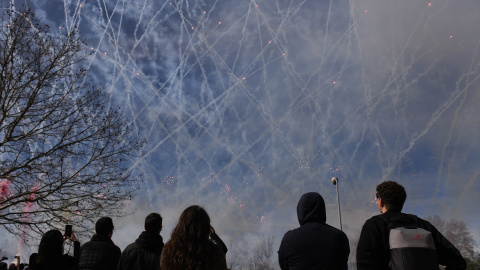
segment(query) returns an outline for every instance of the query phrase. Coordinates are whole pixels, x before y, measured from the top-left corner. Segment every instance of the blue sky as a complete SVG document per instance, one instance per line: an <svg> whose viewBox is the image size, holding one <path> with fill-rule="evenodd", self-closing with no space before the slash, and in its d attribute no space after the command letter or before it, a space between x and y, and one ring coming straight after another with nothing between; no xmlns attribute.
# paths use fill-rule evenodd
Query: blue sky
<svg viewBox="0 0 480 270"><path fill-rule="evenodd" d="M316 190L325 197L328 210L327 223L338 227L335 187L330 182L330 177L339 176L344 228L352 241L356 239L364 221L378 212L373 201L375 186L382 180L393 179L406 187L408 194L405 210L422 217L437 214L443 217L465 220L480 241L480 225L477 206L480 202L480 139L480 95L479 46L480 4L477 0L397 1L348 0L332 1L283 1L279 0L237 1L190 1L50 0L26 2L16 0L15 5L27 3L41 20L56 29L78 27L95 53L88 66L92 69L90 80L106 86L111 95L110 106L120 105L148 142L140 157L131 162L131 172L142 175L144 185L137 195L134 215L118 221L120 229L114 239L123 249L140 231L138 221L151 211L159 212L166 218L163 235L166 240L181 211L191 204L202 204L211 215L214 226L229 242L236 243L256 235L274 235L278 243L284 232L297 226L295 206L302 193Z"/></svg>

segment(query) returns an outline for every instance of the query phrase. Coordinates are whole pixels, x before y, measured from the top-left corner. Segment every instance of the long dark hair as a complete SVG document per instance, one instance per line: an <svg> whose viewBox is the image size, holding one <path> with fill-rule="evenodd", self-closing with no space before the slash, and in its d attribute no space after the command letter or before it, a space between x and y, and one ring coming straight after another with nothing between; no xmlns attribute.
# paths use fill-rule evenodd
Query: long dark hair
<svg viewBox="0 0 480 270"><path fill-rule="evenodd" d="M215 265L218 264L218 260L215 256L213 244L209 239L210 229L210 219L206 211L200 206L194 205L185 209L181 215L177 224L171 235L171 239L166 244L163 250L161 266L162 270L196 270L215 269Z"/></svg>
<svg viewBox="0 0 480 270"><path fill-rule="evenodd" d="M42 237L39 245L38 254L36 261L38 263L51 263L56 261L62 256L63 252L63 238L62 234L59 230L53 229L54 230L47 231Z"/></svg>

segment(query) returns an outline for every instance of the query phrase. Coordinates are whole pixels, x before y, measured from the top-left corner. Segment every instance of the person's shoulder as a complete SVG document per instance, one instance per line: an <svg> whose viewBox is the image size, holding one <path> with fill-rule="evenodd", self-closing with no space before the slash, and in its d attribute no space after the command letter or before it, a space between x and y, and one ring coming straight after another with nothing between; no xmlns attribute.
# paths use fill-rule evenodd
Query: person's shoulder
<svg viewBox="0 0 480 270"><path fill-rule="evenodd" d="M415 215L411 214L408 215L418 220L418 222L419 222L426 224L430 224L431 226L431 223L430 222Z"/></svg>
<svg viewBox="0 0 480 270"><path fill-rule="evenodd" d="M365 221L364 226L367 225L377 224L381 222L385 222L386 218L385 215L387 214L379 214L371 217Z"/></svg>
<svg viewBox="0 0 480 270"><path fill-rule="evenodd" d="M289 230L284 234L283 238L286 239L293 236L293 235L301 229L301 227L300 227L293 229Z"/></svg>
<svg viewBox="0 0 480 270"><path fill-rule="evenodd" d="M93 246L95 246L95 243L91 241L89 241L87 242L82 245L81 246L81 250L83 250L91 248Z"/></svg>
<svg viewBox="0 0 480 270"><path fill-rule="evenodd" d="M119 255L121 252L120 246L119 248L118 246L114 244L114 248Z"/></svg>
<svg viewBox="0 0 480 270"><path fill-rule="evenodd" d="M123 251L122 253L127 253L133 250L137 249L141 249L141 248L136 242L132 242L134 243L131 243L128 245L126 247Z"/></svg>
<svg viewBox="0 0 480 270"><path fill-rule="evenodd" d="M81 249L85 249L94 248L100 246L101 246L105 243L100 241L95 240L91 240L87 242L82 245L81 244Z"/></svg>
<svg viewBox="0 0 480 270"><path fill-rule="evenodd" d="M416 216L414 216L417 220L420 226L421 227L429 231L437 231L437 228L428 221Z"/></svg>
<svg viewBox="0 0 480 270"><path fill-rule="evenodd" d="M283 236L281 240L281 245L285 243L289 243L291 240L289 239L296 239L295 234L295 232L300 228L295 228L297 229L288 230Z"/></svg>
<svg viewBox="0 0 480 270"><path fill-rule="evenodd" d="M107 250L108 250L113 253L117 253L119 254L121 253L121 249L116 245L115 244L113 241L108 241L110 242L102 242L101 246Z"/></svg>
<svg viewBox="0 0 480 270"><path fill-rule="evenodd" d="M341 230L331 225L324 223L325 224L321 224L324 225L331 233L338 234L344 234L345 236L345 233Z"/></svg>
<svg viewBox="0 0 480 270"><path fill-rule="evenodd" d="M348 243L348 238L345 232L339 229L328 224L324 224L327 229L324 232L329 234L333 236L336 239L340 241L347 241Z"/></svg>
<svg viewBox="0 0 480 270"><path fill-rule="evenodd" d="M418 226L422 228L428 228L432 227L430 223L424 220L413 214L398 212L389 211L384 214L384 215L388 220L388 222L394 224L396 228L397 227L404 226Z"/></svg>
<svg viewBox="0 0 480 270"><path fill-rule="evenodd" d="M112 249L120 249L113 241L112 239L108 237L104 237L104 238L99 239L95 242L100 246L101 246Z"/></svg>
<svg viewBox="0 0 480 270"><path fill-rule="evenodd" d="M371 232L375 232L384 231L388 226L388 221L389 215L385 213L383 214L375 215L366 220L363 226L362 227L362 233Z"/></svg>
<svg viewBox="0 0 480 270"><path fill-rule="evenodd" d="M88 242L81 246L81 250L106 250L119 251L121 254L121 249L111 241L92 240Z"/></svg>

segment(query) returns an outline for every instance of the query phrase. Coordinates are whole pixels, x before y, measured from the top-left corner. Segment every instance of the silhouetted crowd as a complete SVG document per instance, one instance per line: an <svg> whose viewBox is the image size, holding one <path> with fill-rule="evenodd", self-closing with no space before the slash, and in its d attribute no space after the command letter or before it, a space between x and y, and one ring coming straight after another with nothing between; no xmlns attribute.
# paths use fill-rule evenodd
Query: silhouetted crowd
<svg viewBox="0 0 480 270"><path fill-rule="evenodd" d="M0 270L14 269L49 270L118 270L177 269L227 269L225 255L228 249L210 224L210 219L207 213L202 207L194 205L189 207L183 211L169 241L164 245L163 239L160 234L162 227L162 218L160 214L151 212L145 219L144 230L135 241L126 247L122 252L119 247L115 245L111 239L114 231L113 220L109 217L103 217L97 220L95 227L95 233L87 243L80 245L73 230L64 234L55 228L43 234L38 247L38 252L31 255L28 264L19 264L19 257L16 263L12 263L8 268L5 262L0 262ZM73 256L63 253L63 245L65 240L71 241L73 245Z"/></svg>
<svg viewBox="0 0 480 270"><path fill-rule="evenodd" d="M102 217L95 223L95 232L90 241L81 246L73 231L68 230L63 234L55 228L43 234L37 252L31 255L28 264L21 264L19 259L8 267L5 256L0 263L0 270L14 269L49 270L181 270L189 269L202 270L227 270L226 256L228 249L211 225L209 215L201 206L193 205L183 211L172 233L169 241L165 244L160 233L162 229L162 216L157 213L151 213L145 218L144 229L137 239L122 251L111 240L114 230L113 220L109 217ZM406 197L405 189L395 181L385 181L376 187L376 203L381 214L368 219L362 228L356 251L357 270L370 269L438 270L439 264L446 266L450 270L466 270L466 263L457 248L452 244L430 223L413 215L401 213ZM348 238L344 232L327 224L324 198L319 193L309 192L300 197L297 207L297 215L300 227L289 231L283 237L278 252L278 260L281 269L311 269L334 270L349 269L347 264L350 251ZM63 245L66 240L73 242L73 256L63 253Z"/></svg>
<svg viewBox="0 0 480 270"><path fill-rule="evenodd" d="M2 257L0 260L0 270L21 270L28 269L28 264L20 263L20 257L18 256L15 257L16 261L17 262L14 262L9 265L5 262L8 258L6 257Z"/></svg>

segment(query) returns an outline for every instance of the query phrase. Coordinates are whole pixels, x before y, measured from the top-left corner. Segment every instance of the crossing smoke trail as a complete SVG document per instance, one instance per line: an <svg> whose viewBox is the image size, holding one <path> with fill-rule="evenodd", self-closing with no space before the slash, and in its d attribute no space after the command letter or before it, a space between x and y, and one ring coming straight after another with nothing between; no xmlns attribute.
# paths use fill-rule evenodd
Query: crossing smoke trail
<svg viewBox="0 0 480 270"><path fill-rule="evenodd" d="M401 182L407 189L409 198L405 210L423 216L438 213L463 219L476 228L480 225L470 214L478 204L480 145L475 139L479 134L479 54L480 35L472 25L479 25L479 2L474 0L400 1L347 0L333 1L121 1L111 0L83 1L65 0L28 3L51 26L77 27L88 40L95 54L90 64L91 80L106 85L111 95L109 106L120 105L148 142L140 158L131 161L131 171L143 176L142 186L132 204L142 210L122 222L130 230L134 221L149 211L157 211L166 216L163 235L168 239L168 234L182 208L192 204L203 204L211 215L217 231L227 235L233 244L250 233L274 233L278 242L285 231L296 226L295 204L302 193L317 190L325 197L329 223L336 225L335 193L327 179L337 177L342 179L342 206L344 230L354 240L364 219L377 211L371 204L375 185L382 180L391 179ZM123 237L119 242L124 246L133 239Z"/></svg>

